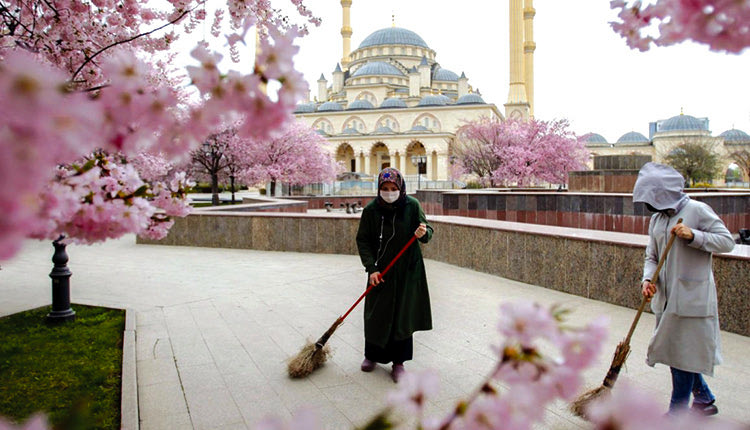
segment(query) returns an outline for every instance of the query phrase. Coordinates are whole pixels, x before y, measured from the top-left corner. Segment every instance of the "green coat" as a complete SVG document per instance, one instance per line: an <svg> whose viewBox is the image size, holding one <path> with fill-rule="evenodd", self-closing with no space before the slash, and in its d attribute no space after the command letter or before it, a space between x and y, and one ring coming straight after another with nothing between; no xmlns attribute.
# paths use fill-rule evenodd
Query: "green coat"
<svg viewBox="0 0 750 430"><path fill-rule="evenodd" d="M418 243L413 243L383 278L384 282L373 288L365 299L364 319L365 323L365 340L385 348L391 331L395 330L394 339L401 340L408 338L416 331L430 330L432 326L430 302L425 270L421 249ZM417 241L426 243L432 238L433 230L428 223L419 203L415 198L407 196L405 206L391 210L380 207L375 199L364 208L361 217L356 239L361 260L368 274L384 270L412 236L420 223L427 224L427 233ZM380 238L382 228L382 243Z"/></svg>

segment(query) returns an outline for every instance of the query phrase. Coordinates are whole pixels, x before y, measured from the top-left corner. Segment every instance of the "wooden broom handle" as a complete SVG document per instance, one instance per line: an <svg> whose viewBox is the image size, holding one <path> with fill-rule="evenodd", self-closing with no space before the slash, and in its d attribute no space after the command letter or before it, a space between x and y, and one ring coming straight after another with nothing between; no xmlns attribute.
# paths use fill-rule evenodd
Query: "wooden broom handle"
<svg viewBox="0 0 750 430"><path fill-rule="evenodd" d="M650 282L655 285L658 280L659 274L662 267L665 262L668 253L671 248L676 237L675 233L672 232L665 248L660 258L657 266ZM650 299L644 295L643 297L635 318L631 325L628 333L623 343L629 344L633 333L646 304ZM677 220L677 224L682 223L683 219L681 218Z"/></svg>

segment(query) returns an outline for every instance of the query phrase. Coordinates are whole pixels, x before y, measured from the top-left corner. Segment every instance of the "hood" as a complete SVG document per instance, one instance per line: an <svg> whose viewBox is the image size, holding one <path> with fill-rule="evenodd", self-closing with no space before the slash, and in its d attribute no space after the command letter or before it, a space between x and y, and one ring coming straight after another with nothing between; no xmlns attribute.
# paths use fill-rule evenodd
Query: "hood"
<svg viewBox="0 0 750 430"><path fill-rule="evenodd" d="M633 191L633 201L638 202L647 203L660 211L671 209L677 211L679 211L689 198L683 191L685 181L682 175L671 166L650 162L644 165L640 170Z"/></svg>

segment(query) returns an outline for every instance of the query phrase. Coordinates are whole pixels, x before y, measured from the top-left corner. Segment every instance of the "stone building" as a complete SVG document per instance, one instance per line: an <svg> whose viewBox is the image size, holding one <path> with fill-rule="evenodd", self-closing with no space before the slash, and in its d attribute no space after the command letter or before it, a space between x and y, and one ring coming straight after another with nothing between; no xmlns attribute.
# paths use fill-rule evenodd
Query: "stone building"
<svg viewBox="0 0 750 430"><path fill-rule="evenodd" d="M297 118L309 124L332 143L333 157L345 166L346 171L374 175L387 166L397 167L408 177L415 177L418 171L424 181L448 181L456 131L465 122L485 117L505 119L497 106L484 100L478 90L473 88L464 72L457 73L446 66L456 64L460 59L443 66L437 59L437 52L413 31L393 26L374 31L362 40L356 49L350 51L352 30L349 16L352 0L341 0L343 15L342 35L343 56L330 75L320 74L316 99L298 105L294 113ZM534 12L530 0L511 0L511 82L508 102L505 106L507 116L528 118L534 112L529 94L533 95L533 52L535 47L530 37Z"/></svg>

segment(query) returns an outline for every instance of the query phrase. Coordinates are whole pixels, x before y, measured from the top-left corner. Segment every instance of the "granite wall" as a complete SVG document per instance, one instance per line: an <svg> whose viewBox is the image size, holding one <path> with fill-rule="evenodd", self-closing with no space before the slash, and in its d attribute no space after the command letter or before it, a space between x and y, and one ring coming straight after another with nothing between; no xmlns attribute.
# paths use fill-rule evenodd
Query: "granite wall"
<svg viewBox="0 0 750 430"><path fill-rule="evenodd" d="M447 216L429 216L429 220L435 229L433 240L423 247L425 257L435 260L618 305L636 308L640 302L638 287L647 237L642 235L586 230ZM193 214L177 220L166 238L158 242L138 238L138 243L151 244L235 248L291 252L356 254L355 236L359 220L357 215L260 213L248 214L214 211ZM714 256L714 268L717 285L722 329L750 337L750 290L747 286L750 278L750 246L738 245L733 253Z"/></svg>
<svg viewBox="0 0 750 430"><path fill-rule="evenodd" d="M440 215L457 216L575 228L641 234L647 234L650 214L642 203L633 203L631 194L618 193L528 192L523 193L503 191L443 191L421 190L416 195L428 215ZM724 222L732 234L737 234L740 228L750 228L750 193L726 193L705 192L701 193L690 193L691 198L704 202L711 206Z"/></svg>

